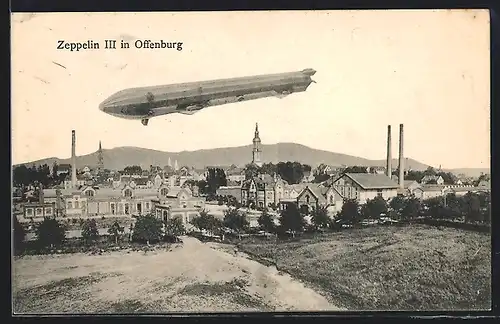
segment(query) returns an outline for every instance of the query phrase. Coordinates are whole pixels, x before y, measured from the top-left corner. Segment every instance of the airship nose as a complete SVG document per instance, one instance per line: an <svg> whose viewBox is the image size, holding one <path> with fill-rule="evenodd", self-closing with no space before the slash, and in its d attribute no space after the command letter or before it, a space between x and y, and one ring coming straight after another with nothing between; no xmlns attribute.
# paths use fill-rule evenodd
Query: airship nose
<svg viewBox="0 0 500 324"><path fill-rule="evenodd" d="M105 112L106 112L106 101L103 101L99 106L99 110Z"/></svg>

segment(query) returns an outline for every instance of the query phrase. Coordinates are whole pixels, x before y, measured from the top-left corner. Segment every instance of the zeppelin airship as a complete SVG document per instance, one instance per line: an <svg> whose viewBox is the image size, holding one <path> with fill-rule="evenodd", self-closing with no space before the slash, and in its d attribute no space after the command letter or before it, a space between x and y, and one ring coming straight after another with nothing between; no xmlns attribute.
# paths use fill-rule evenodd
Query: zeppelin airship
<svg viewBox="0 0 500 324"><path fill-rule="evenodd" d="M204 108L268 97L275 97L282 98L296 92L304 92L314 81L310 78L317 72L309 68L301 71L244 77L185 83L125 89L110 96L99 105L100 110L110 115L121 118L141 120L142 124L146 126L150 118L173 113L191 115Z"/></svg>

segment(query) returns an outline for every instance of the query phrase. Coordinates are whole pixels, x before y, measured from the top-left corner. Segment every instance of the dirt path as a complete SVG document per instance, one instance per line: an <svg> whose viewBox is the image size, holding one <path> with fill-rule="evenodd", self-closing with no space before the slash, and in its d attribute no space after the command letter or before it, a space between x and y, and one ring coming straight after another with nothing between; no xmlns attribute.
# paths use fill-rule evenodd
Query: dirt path
<svg viewBox="0 0 500 324"><path fill-rule="evenodd" d="M186 312L275 311L340 310L320 295L287 275L280 275L275 268L265 266L242 255L225 252L220 247L212 243L205 244L193 238L184 237L184 244L170 249L146 253L127 251L112 252L95 256L82 254L24 257L14 261L13 274L14 310L18 312L65 313L125 312L163 312L182 311Z"/></svg>

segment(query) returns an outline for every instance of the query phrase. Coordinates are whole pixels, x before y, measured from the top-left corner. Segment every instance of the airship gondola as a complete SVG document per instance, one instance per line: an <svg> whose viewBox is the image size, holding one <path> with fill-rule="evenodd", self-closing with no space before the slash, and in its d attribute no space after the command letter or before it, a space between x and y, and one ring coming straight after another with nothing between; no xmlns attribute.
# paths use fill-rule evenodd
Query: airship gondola
<svg viewBox="0 0 500 324"><path fill-rule="evenodd" d="M263 75L204 81L125 89L113 94L99 105L100 110L113 116L128 119L140 119L143 125L147 125L150 118L173 113L178 113L191 115L202 109L209 107L269 97L275 97L282 98L294 93L306 91L310 84L314 82L311 78L317 71L311 69L305 69L301 71Z"/></svg>

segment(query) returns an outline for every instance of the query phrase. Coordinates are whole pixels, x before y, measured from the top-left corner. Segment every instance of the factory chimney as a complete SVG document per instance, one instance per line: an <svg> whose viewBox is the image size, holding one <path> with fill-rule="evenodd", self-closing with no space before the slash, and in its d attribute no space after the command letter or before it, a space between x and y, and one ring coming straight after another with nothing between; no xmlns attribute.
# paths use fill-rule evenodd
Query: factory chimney
<svg viewBox="0 0 500 324"><path fill-rule="evenodd" d="M71 167L72 173L71 180L71 184L73 188L76 188L77 183L77 179L76 160L76 139L75 130L72 130L72 144Z"/></svg>
<svg viewBox="0 0 500 324"><path fill-rule="evenodd" d="M387 152L386 171L386 175L390 178L392 178L392 148L391 137L391 127L392 126L388 125L387 134Z"/></svg>
<svg viewBox="0 0 500 324"><path fill-rule="evenodd" d="M398 177L400 189L404 189L404 159L403 146L404 148L403 124L400 124L399 131L399 167L398 165L399 171L399 177Z"/></svg>

